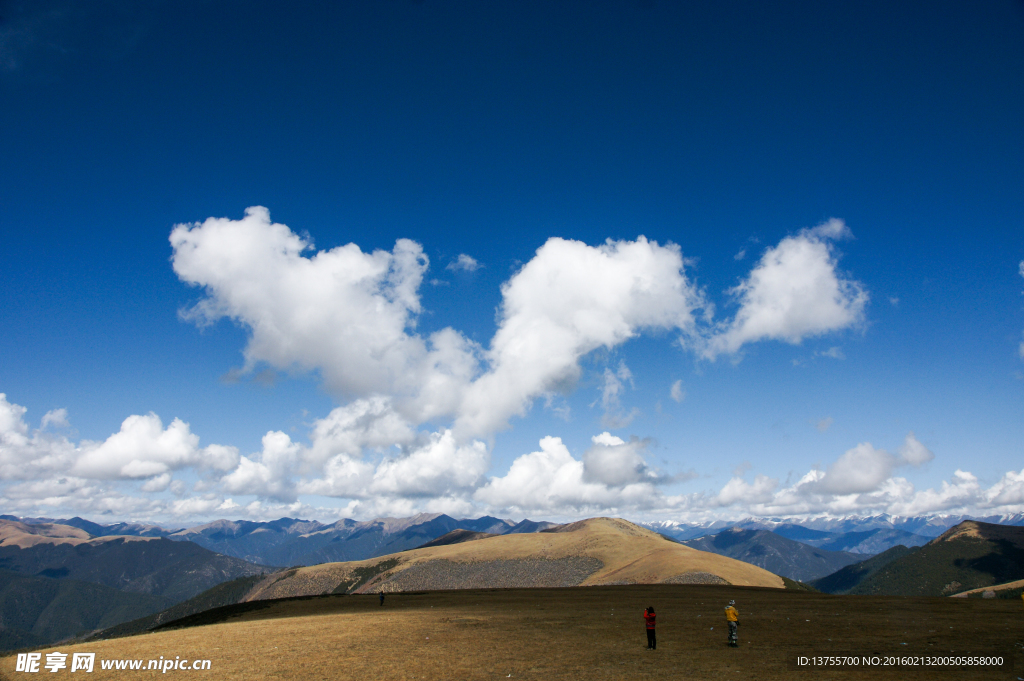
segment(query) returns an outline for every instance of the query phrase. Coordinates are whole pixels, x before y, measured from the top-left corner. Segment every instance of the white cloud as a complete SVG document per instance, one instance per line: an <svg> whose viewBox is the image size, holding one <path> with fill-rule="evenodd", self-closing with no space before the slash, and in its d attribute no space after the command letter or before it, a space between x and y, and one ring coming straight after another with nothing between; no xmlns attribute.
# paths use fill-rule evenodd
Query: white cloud
<svg viewBox="0 0 1024 681"><path fill-rule="evenodd" d="M648 468L642 455L646 447L642 441L635 439L627 442L606 432L592 438L593 446L583 454L583 479L587 482L596 482L612 487L621 487L629 484L645 482L652 483L659 481L659 476Z"/></svg>
<svg viewBox="0 0 1024 681"><path fill-rule="evenodd" d="M79 515L150 519L177 519L224 516L270 519L284 515L320 518L387 515L407 516L424 510L467 516L486 512L553 516L667 514L679 519L734 514L796 516L810 513L923 515L940 512L982 514L1024 512L1024 470L1009 472L988 489L971 473L960 469L937 489L918 490L895 470L927 464L935 456L910 432L894 454L861 442L824 469L811 469L794 484L780 489L778 480L761 473L746 481L749 464L741 465L720 491L676 496L662 495L661 486L697 478L696 471L672 478L654 471L645 461L646 443L634 438L628 442L606 431L592 438L592 445L577 460L558 437L543 438L539 450L516 458L504 476L487 477L491 453L482 441L460 444L450 429L411 435L408 424L397 419L386 400L369 400L337 409L312 425L309 445L293 442L285 432L267 432L260 452L240 458L235 448L212 444L200 450L197 437L179 420L165 428L155 415L129 417L120 431L101 443L75 443L27 428L24 408L0 396L0 471L6 486L0 486L0 504L10 512L25 515ZM315 508L302 500L301 495L321 495L346 500L342 504ZM174 472L187 469L202 476L191 495ZM231 495L256 496L256 501L235 502ZM383 446L392 439L406 439L401 447Z"/></svg>
<svg viewBox="0 0 1024 681"><path fill-rule="evenodd" d="M934 459L934 454L916 439L913 432L909 432L898 451L898 461L903 464L908 464L914 466L920 466Z"/></svg>
<svg viewBox="0 0 1024 681"><path fill-rule="evenodd" d="M743 260L745 257L747 252L745 248L743 249L742 249L733 256L734 260L739 261Z"/></svg>
<svg viewBox="0 0 1024 681"><path fill-rule="evenodd" d="M747 343L763 340L780 340L797 345L805 338L852 327L861 323L868 296L861 283L844 277L837 270L837 260L831 241L850 237L850 232L842 221L833 219L814 228L801 231L798 235L785 238L775 247L767 250L749 276L730 292L739 300L740 308L733 319L707 341L702 353L705 358L712 359L719 355L736 353Z"/></svg>
<svg viewBox="0 0 1024 681"><path fill-rule="evenodd" d="M141 491L148 492L162 492L170 487L171 477L169 473L163 473L152 478L145 482L140 488Z"/></svg>
<svg viewBox="0 0 1024 681"><path fill-rule="evenodd" d="M740 477L734 477L730 479L718 494L714 501L717 505L728 506L740 502L744 504L757 504L769 501L778 485L778 480L762 475L757 475L753 483L749 483Z"/></svg>
<svg viewBox="0 0 1024 681"><path fill-rule="evenodd" d="M67 410L63 408L47 411L41 420L41 429L44 429L51 425L62 428L68 426Z"/></svg>
<svg viewBox="0 0 1024 681"><path fill-rule="evenodd" d="M597 247L557 238L549 239L517 274L502 286L503 301L499 327L487 353L490 369L467 388L455 426L457 436L489 434L505 427L510 416L524 414L531 400L542 393L563 391L574 385L580 374L579 358L599 348L612 349L646 329L677 329L687 333L695 327L694 310L704 305L702 296L683 273L684 261L677 245L662 246L640 237L635 241L609 241Z"/></svg>
<svg viewBox="0 0 1024 681"><path fill-rule="evenodd" d="M686 392L682 386L682 380L680 379L673 383L670 388L670 396L675 402L680 403L686 398Z"/></svg>
<svg viewBox="0 0 1024 681"><path fill-rule="evenodd" d="M633 387L633 375L624 362L620 362L616 373L605 367L603 380L601 402L604 413L601 420L603 427L613 429L623 428L629 425L639 412L635 407L629 414L622 412L621 397L627 382Z"/></svg>
<svg viewBox="0 0 1024 681"><path fill-rule="evenodd" d="M837 346L833 346L827 350L814 353L816 356L827 357L839 360L843 360L846 358L844 353L841 348Z"/></svg>
<svg viewBox="0 0 1024 681"><path fill-rule="evenodd" d="M176 226L171 235L173 269L182 280L204 288L205 297L183 315L203 325L228 316L249 329L245 371L251 371L260 361L279 369L319 370L329 391L359 399L387 395L397 413L412 424L452 417L458 440L489 435L507 426L508 418L525 413L534 398L570 387L580 375L579 358L597 348L613 348L648 328L693 330L693 310L704 303L683 272L684 262L678 247L646 241L610 242L597 247L556 238L550 239L524 267L505 284L498 330L486 352L450 327L424 338L412 331L421 308L418 291L429 262L418 243L400 239L391 252L363 253L354 243L303 257L311 245L284 225L271 223L266 208L252 207L241 221L211 218L200 224Z"/></svg>
<svg viewBox="0 0 1024 681"><path fill-rule="evenodd" d="M459 254L456 260L449 263L446 267L447 270L473 272L482 267L482 265L474 258L466 254Z"/></svg>
<svg viewBox="0 0 1024 681"><path fill-rule="evenodd" d="M820 432L826 432L831 426L834 422L834 420L831 416L818 420L815 425L816 429Z"/></svg>
<svg viewBox="0 0 1024 681"><path fill-rule="evenodd" d="M898 307L901 300L897 297L893 296L888 298L890 303L893 307Z"/></svg>
<svg viewBox="0 0 1024 681"><path fill-rule="evenodd" d="M199 448L199 437L191 432L188 424L176 418L164 429L161 420L155 413L144 416L133 415L124 420L119 431L100 443L82 441L75 462L69 471L73 474L96 479L130 479L147 478L187 467L210 467L226 470L232 468L237 460L237 452L231 448L215 445L210 451Z"/></svg>
<svg viewBox="0 0 1024 681"><path fill-rule="evenodd" d="M490 455L484 442L476 441L460 447L449 429L439 433L430 434L426 442L412 450L408 455L385 460L377 467L370 488L370 493L394 496L441 497L462 493L471 493L484 479L484 475L490 465Z"/></svg>
<svg viewBox="0 0 1024 681"><path fill-rule="evenodd" d="M238 467L223 477L221 481L223 487L228 493L239 494L252 494L288 502L296 501L295 484L293 478L299 460L301 445L293 442L287 434L279 431L270 431L262 439L262 451L258 457L240 457Z"/></svg>
<svg viewBox="0 0 1024 681"><path fill-rule="evenodd" d="M647 470L637 446L605 433L593 439L594 445L581 460L575 459L559 437L545 437L540 442L540 450L517 457L505 476L492 478L474 493L474 499L499 511L518 513L540 512L570 515L627 508L648 508L664 501L653 485L656 477Z"/></svg>
<svg viewBox="0 0 1024 681"><path fill-rule="evenodd" d="M210 218L201 224L176 226L171 235L173 271L184 281L204 288L206 296L183 316L205 325L227 316L245 325L250 334L245 353L248 371L262 361L278 369L320 370L328 389L340 395L360 396L391 395L401 410L417 422L453 412L462 388L476 371L475 346L452 329L444 329L424 338L409 331L421 309L418 290L429 261L418 244L404 238L397 241L393 250L364 253L354 243L302 257L313 246L282 224L271 223L267 209L253 206L240 221Z"/></svg>

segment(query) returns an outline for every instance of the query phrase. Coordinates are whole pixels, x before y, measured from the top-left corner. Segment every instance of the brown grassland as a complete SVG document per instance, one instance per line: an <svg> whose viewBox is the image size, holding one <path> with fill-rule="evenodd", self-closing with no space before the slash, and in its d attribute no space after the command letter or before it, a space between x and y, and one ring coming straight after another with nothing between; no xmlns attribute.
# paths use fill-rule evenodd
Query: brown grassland
<svg viewBox="0 0 1024 681"><path fill-rule="evenodd" d="M375 595L337 595L264 602L259 608L219 623L97 642L47 648L43 652L95 652L98 656L93 679L177 677L237 680L434 679L718 679L895 679L1012 679L1024 677L1024 612L1018 600L837 596L755 587L687 585L631 585L546 589L466 590L388 595L382 608ZM998 654L1009 660L1003 668L904 667L841 669L796 666L798 656L838 655L889 655ZM114 658L152 659L161 656L212 660L211 671L101 671L99 660ZM741 613L740 648L727 647L723 607L734 598ZM650 604L658 613L658 650L648 652L641 613ZM0 659L0 677L15 680L15 658Z"/></svg>
<svg viewBox="0 0 1024 681"><path fill-rule="evenodd" d="M449 589L467 586L509 588L543 586L592 586L618 584L708 583L699 579L710 577L729 584L783 588L783 580L778 576L751 564L684 546L622 519L610 518L592 518L564 526L553 532L496 536L469 542L417 549L361 561L323 564L272 574L254 587L244 600L257 600L329 594L338 590L339 584L354 584L346 590L359 593ZM591 566L580 569L576 575L558 579L559 568L552 571L554 579L546 583L532 572L550 561L575 562L588 561ZM472 565L484 568L486 563L492 568L483 583L466 584L466 576L457 574ZM355 579L361 570L375 575L367 581ZM420 579L406 579L416 572Z"/></svg>

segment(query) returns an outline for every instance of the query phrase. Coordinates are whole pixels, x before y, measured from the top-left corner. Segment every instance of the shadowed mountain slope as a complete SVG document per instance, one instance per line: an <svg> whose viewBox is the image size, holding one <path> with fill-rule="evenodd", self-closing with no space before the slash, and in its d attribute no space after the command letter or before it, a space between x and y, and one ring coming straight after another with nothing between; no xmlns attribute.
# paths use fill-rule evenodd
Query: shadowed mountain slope
<svg viewBox="0 0 1024 681"><path fill-rule="evenodd" d="M860 562L846 566L833 573L810 582L810 585L821 592L835 594L845 594L892 562L907 555L915 550L904 546L896 546L884 552Z"/></svg>
<svg viewBox="0 0 1024 681"><path fill-rule="evenodd" d="M415 548L425 548L455 544L498 536L494 534L483 532L474 532L462 529L457 529Z"/></svg>
<svg viewBox="0 0 1024 681"><path fill-rule="evenodd" d="M90 538L84 530L67 526L48 524L27 525L9 521L0 521L0 568L25 575L77 580L99 584L130 593L146 594L163 597L168 605L190 598L221 582L243 576L265 573L269 568L211 552L193 543L171 541L165 538L115 537Z"/></svg>
<svg viewBox="0 0 1024 681"><path fill-rule="evenodd" d="M0 651L55 642L87 631L106 627L162 610L170 604L166 598L142 594L129 594L107 586L74 580L61 580L23 575L0 569Z"/></svg>
<svg viewBox="0 0 1024 681"><path fill-rule="evenodd" d="M861 561L864 556L850 553L820 549L786 538L765 530L745 530L737 528L731 528L713 535L682 542L687 546L729 557L756 565L778 575L805 582L830 574L843 567Z"/></svg>
<svg viewBox="0 0 1024 681"><path fill-rule="evenodd" d="M948 596L967 590L1000 584L1024 578L1024 527L997 525L974 521L964 521L917 550L891 562L851 589L848 593L917 596Z"/></svg>

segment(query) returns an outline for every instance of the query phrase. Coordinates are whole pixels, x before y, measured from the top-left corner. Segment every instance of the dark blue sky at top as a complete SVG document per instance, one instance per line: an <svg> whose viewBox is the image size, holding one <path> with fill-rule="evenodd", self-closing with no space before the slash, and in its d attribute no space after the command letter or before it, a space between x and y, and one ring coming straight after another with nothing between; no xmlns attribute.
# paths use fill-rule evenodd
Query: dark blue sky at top
<svg viewBox="0 0 1024 681"><path fill-rule="evenodd" d="M201 332L175 315L200 296L174 277L167 238L173 224L218 216L239 217L248 205L265 205L274 220L309 233L321 250L354 241L364 250L389 249L400 236L421 242L442 285L423 285L422 331L452 325L485 345L493 332L500 285L552 235L598 244L607 238L673 240L694 263L692 273L725 314L730 310L725 290L736 284L763 250L785 236L834 216L846 220L856 239L841 244L843 269L865 284L872 296L866 332L843 337L849 360L797 398L812 403L839 382L848 401L869 412L877 394L904 391L917 410L961 415L977 430L1021 418L1020 343L1024 311L1017 265L1024 254L1024 2L697 3L645 2L426 2L331 3L201 2L135 3L0 3L3 39L0 68L0 391L38 416L65 405L82 436L102 439L132 412L182 417L205 439L256 449L263 431L306 423L335 404L308 377L280 381L272 388L224 384L217 378L241 362L244 332L225 323ZM715 388L732 401L751 393L795 390L791 347L769 344L749 351L746 379L723 360L694 374L694 359L662 343L646 354L692 384L688 401L711 405ZM461 252L486 265L472 275L443 270ZM844 433L838 451L873 434L865 429ZM878 428L873 437L894 439L908 428ZM716 376L702 399L700 372Z"/></svg>

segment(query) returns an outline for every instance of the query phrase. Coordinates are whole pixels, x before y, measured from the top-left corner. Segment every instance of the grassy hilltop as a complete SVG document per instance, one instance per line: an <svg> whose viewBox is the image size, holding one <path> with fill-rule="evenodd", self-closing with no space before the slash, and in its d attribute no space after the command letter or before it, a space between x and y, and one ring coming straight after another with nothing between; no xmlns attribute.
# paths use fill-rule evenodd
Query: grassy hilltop
<svg viewBox="0 0 1024 681"><path fill-rule="evenodd" d="M98 659L121 658L154 659L160 656L212 660L209 677L231 681L300 681L388 679L466 680L519 679L542 681L605 679L791 681L829 679L867 679L885 681L1004 679L1023 676L1024 615L1019 603L1005 600L836 596L759 587L654 584L550 589L470 590L390 594L381 608L375 595L333 595L248 603L249 611L222 612L218 623L58 648L62 652L95 652ZM796 668L797 656L838 654L875 655L968 654L995 652L1017 660L1003 669L939 668L877 668L849 671ZM727 648L723 606L735 598L741 615L740 648ZM658 650L647 652L641 612L651 604L658 612ZM89 677L100 680L125 678L125 672L98 670ZM0 659L0 674L15 678L13 658Z"/></svg>

